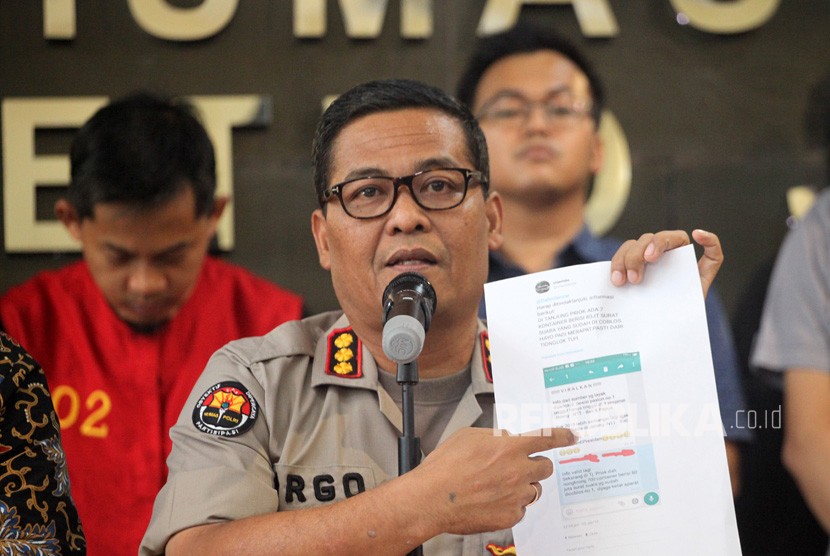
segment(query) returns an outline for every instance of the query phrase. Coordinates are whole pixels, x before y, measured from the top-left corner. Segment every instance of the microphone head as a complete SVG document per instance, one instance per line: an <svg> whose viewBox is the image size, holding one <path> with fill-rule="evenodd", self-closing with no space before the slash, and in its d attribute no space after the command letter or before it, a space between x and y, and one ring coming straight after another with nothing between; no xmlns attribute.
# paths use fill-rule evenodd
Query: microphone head
<svg viewBox="0 0 830 556"><path fill-rule="evenodd" d="M414 272L405 272L392 279L385 289L382 296L382 323L385 325L393 306L400 300L412 302L419 299L424 318L424 328L426 332L429 328L431 318L437 307L437 297L434 289L430 282L421 274Z"/></svg>
<svg viewBox="0 0 830 556"><path fill-rule="evenodd" d="M437 301L434 289L427 279L420 274L411 272L399 275L390 282L385 289L382 298L382 321L384 325L382 337L382 347L387 357L401 365L414 361L422 350L426 331L428 330Z"/></svg>
<svg viewBox="0 0 830 556"><path fill-rule="evenodd" d="M383 328L382 343L383 350L387 357L399 364L405 364L414 361L422 350L425 336L425 329L417 319L408 315L396 315L387 321Z"/></svg>

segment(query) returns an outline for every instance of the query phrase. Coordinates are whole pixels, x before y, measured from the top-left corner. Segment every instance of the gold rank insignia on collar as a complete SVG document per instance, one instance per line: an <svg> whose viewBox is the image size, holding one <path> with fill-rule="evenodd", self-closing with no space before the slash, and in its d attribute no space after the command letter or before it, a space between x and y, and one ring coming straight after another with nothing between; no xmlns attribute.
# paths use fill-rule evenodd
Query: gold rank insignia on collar
<svg viewBox="0 0 830 556"><path fill-rule="evenodd" d="M510 545L506 547L501 546L493 543L488 543L485 548L491 554L495 556L500 556L517 555L515 545Z"/></svg>
<svg viewBox="0 0 830 556"><path fill-rule="evenodd" d="M328 346L326 364L326 374L342 378L362 378L362 343L351 327L333 330L328 338Z"/></svg>
<svg viewBox="0 0 830 556"><path fill-rule="evenodd" d="M482 365L488 382L493 383L492 367L489 336L487 331L482 331L480 334L480 340L482 361Z"/></svg>

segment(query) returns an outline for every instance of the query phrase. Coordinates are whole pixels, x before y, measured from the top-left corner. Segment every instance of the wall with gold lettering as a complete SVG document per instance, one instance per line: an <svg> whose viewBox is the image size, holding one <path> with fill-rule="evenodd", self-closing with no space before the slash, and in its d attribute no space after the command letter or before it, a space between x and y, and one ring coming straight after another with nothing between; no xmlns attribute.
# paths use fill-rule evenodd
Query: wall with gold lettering
<svg viewBox="0 0 830 556"><path fill-rule="evenodd" d="M312 312L336 306L327 274L318 268L308 218L315 205L309 160L312 131L324 99L364 80L390 76L417 78L453 91L476 36L511 27L520 16L554 27L577 42L605 79L609 110L602 129L610 156L597 181L589 205L589 221L594 230L625 237L661 228L706 228L720 233L728 259L717 283L730 311L755 268L774 255L787 226L787 192L795 186L825 182L825 145L805 131L810 95L818 83L830 77L830 4L825 0L653 0L645 3L626 0L455 0L446 3L427 0L245 0L85 0L0 1L0 111L2 184L0 292L45 268L55 268L77 258L76 247L54 219L51 208L68 179L67 147L77 126L108 99L140 88L190 97L198 107L217 147L220 190L233 198L217 237L226 257L305 295Z"/></svg>

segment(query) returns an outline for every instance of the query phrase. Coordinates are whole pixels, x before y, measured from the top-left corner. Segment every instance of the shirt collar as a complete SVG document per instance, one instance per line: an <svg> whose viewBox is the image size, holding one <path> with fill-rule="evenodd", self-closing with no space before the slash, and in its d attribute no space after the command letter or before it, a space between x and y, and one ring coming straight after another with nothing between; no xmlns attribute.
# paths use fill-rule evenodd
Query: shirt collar
<svg viewBox="0 0 830 556"><path fill-rule="evenodd" d="M353 331L347 317L343 314L318 338L312 368L312 386L327 385L350 388L361 388L375 391L379 389L378 373L380 372L373 357ZM489 360L489 341L486 328L479 320L476 335L476 340L471 359L471 378L472 386L474 394L493 393L493 388ZM335 369L339 363L347 363Z"/></svg>

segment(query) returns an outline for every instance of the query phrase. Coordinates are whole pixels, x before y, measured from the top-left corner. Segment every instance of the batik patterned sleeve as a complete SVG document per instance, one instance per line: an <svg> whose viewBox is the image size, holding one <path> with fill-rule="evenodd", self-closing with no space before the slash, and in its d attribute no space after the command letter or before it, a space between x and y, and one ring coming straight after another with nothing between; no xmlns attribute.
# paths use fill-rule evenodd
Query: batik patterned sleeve
<svg viewBox="0 0 830 556"><path fill-rule="evenodd" d="M0 332L0 555L22 554L31 555L62 554L86 554L86 545L78 515L70 494L68 473L57 419L43 369L37 363L21 346L4 333Z"/></svg>

